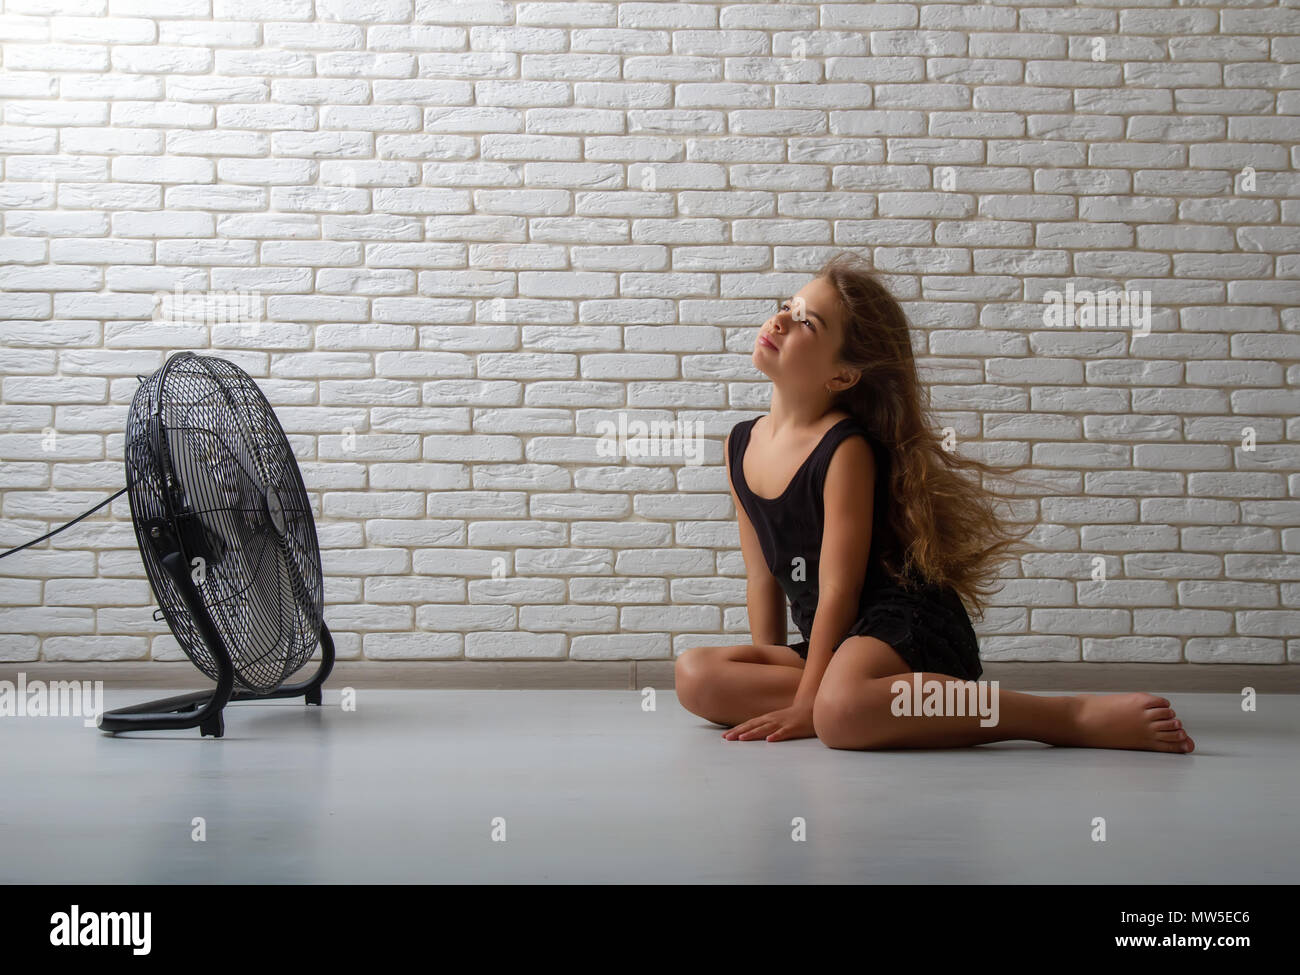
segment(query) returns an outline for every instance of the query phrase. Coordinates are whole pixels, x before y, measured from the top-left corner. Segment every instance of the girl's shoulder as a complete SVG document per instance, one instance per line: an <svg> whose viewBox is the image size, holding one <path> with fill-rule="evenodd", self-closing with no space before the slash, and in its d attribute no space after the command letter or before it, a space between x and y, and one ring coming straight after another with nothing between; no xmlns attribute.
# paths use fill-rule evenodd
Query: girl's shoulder
<svg viewBox="0 0 1300 975"><path fill-rule="evenodd" d="M734 441L739 434L743 433L747 434L762 416L757 416L739 421L732 426L727 435L726 440L729 446Z"/></svg>
<svg viewBox="0 0 1300 975"><path fill-rule="evenodd" d="M852 439L855 435L860 436L866 443L873 456L877 479L881 479L891 462L889 451L878 437L872 433L869 427L855 416L846 413L828 429L832 429L836 426L842 426L831 447L832 456L844 442Z"/></svg>
<svg viewBox="0 0 1300 975"><path fill-rule="evenodd" d="M751 426L756 423L761 419L767 415L765 413L760 415L741 420L734 424L731 430L733 432L744 427Z"/></svg>
<svg viewBox="0 0 1300 975"><path fill-rule="evenodd" d="M842 425L844 435L842 439L846 439L855 434L859 434L863 437L875 448L879 448L881 445L879 440L863 422L854 415L844 412L835 414L836 418L826 427L828 431Z"/></svg>

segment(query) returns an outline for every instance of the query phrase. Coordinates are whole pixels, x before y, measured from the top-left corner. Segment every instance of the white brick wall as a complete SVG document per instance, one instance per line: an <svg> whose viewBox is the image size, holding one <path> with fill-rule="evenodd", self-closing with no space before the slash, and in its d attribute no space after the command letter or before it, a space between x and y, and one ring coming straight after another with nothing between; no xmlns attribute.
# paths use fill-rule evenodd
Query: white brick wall
<svg viewBox="0 0 1300 975"><path fill-rule="evenodd" d="M938 413L965 452L1002 461L1031 461L1053 490L1024 499L1041 551L1015 567L980 631L985 659L1300 663L1300 121L1300 6L1260 0L922 3L449 2L432 0L0 0L0 546L20 545L121 487L122 428L136 381L176 349L209 350L256 376L290 434L315 504L327 578L327 615L343 658L666 659L690 646L746 639L742 567L720 440L736 421L766 409L769 386L749 361L755 327L833 251L867 253L908 308ZM112 510L0 564L0 661L177 658L176 644L152 612L124 498ZM704 464L597 456L597 423L628 419L702 422L709 437ZM1043 326L1043 294L1067 288L1147 292L1152 332ZM157 313L156 294L255 291L258 325Z"/></svg>

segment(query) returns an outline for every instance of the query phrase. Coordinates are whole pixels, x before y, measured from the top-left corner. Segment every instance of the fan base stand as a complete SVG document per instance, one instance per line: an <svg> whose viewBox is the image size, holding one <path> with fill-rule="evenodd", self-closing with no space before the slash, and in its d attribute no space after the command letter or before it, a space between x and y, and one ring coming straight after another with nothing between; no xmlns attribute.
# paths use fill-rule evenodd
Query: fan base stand
<svg viewBox="0 0 1300 975"><path fill-rule="evenodd" d="M100 730L114 734L126 731L199 728L202 737L224 738L224 708L226 703L302 696L306 705L323 706L323 684L332 669L334 658L334 645L327 626L322 623L320 644L322 649L321 665L311 679L300 684L284 686L268 695L233 689L233 667L228 681L219 679L216 692L201 692L154 701L106 712L101 717L98 724Z"/></svg>
<svg viewBox="0 0 1300 975"><path fill-rule="evenodd" d="M124 731L199 728L202 737L224 737L223 709L231 701L255 700L303 696L307 704L320 706L322 702L321 688L334 665L335 649L329 629L322 620L319 630L321 664L313 677L302 683L281 686L266 694L234 689L234 666L229 652L190 575L189 567L174 535L166 521L154 520L147 524L149 541L175 586L209 652L217 670L217 685L213 692L200 692L136 705L104 713L97 724L100 730L114 734Z"/></svg>
<svg viewBox="0 0 1300 975"><path fill-rule="evenodd" d="M224 718L222 713L218 712L207 720L200 723L200 727L201 737L210 736L216 738L220 738L224 736Z"/></svg>
<svg viewBox="0 0 1300 975"><path fill-rule="evenodd" d="M330 673L334 662L334 644L327 626L322 622L320 633L321 665L309 680L298 684L286 685L265 695L243 690L233 690L233 666L218 659L219 681L215 692L200 692L148 702L106 712L101 717L98 724L100 730L114 734L125 731L199 728L202 737L224 738L224 707L230 702L301 697L307 705L323 706L323 683Z"/></svg>

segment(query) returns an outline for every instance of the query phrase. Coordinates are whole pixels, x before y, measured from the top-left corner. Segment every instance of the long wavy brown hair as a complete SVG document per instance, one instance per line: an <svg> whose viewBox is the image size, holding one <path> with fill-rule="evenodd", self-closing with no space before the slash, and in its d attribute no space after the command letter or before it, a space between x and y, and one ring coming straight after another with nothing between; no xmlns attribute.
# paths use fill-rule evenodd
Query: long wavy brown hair
<svg viewBox="0 0 1300 975"><path fill-rule="evenodd" d="M840 301L844 335L839 362L861 370L861 378L835 398L833 406L850 413L884 445L890 456L887 522L894 536L882 549L882 568L895 583L907 588L926 583L952 588L982 618L986 597L995 591L1001 563L1034 548L1022 541L1034 525L1017 523L998 514L999 505L1013 506L1011 499L984 486L978 472L1014 480L1026 465L994 465L948 450L932 416L929 391L919 380L906 313L864 258L847 250L834 256L815 274L833 286Z"/></svg>

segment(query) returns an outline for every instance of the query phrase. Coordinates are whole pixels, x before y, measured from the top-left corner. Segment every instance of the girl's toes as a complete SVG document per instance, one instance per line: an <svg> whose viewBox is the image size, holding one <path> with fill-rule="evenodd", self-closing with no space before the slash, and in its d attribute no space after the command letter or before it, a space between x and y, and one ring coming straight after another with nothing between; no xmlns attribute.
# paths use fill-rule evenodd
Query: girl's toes
<svg viewBox="0 0 1300 975"><path fill-rule="evenodd" d="M1181 726L1177 720L1173 719L1154 721L1151 726L1154 731L1159 732L1178 730Z"/></svg>
<svg viewBox="0 0 1300 975"><path fill-rule="evenodd" d="M1180 742L1186 740L1185 732L1177 731L1164 731L1156 733L1156 738L1161 741L1172 742Z"/></svg>

